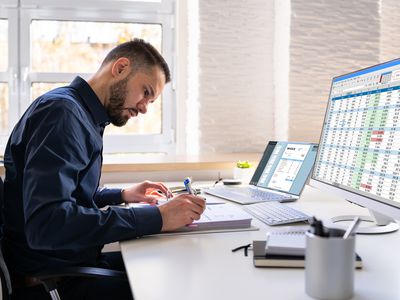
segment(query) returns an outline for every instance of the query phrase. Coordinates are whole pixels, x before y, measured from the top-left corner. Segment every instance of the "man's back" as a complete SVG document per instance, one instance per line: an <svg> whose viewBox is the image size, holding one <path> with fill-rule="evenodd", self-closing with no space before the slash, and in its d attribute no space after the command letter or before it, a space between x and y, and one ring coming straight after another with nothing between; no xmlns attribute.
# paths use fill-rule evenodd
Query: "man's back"
<svg viewBox="0 0 400 300"><path fill-rule="evenodd" d="M88 155L102 152L101 135L96 127L90 114L78 100L80 96L76 89L69 87L64 87L49 92L36 100L28 109L13 131L7 146L5 156L6 177L5 184L5 204L4 208L5 222L5 252L8 262L17 273L28 273L40 271L42 267L62 266L86 262L95 261L100 250L98 245L82 248L77 245L69 249L55 244L53 238L60 228L54 226L45 232L51 232L46 243L45 236L36 231L47 226L46 222L52 219L52 206L56 208L55 203L64 201L73 197L72 193L76 192L80 197L75 199L81 205L88 207L94 206L92 199L97 187L100 174L101 158L99 153L97 159L92 160ZM76 173L76 182L70 182L71 178L66 178L60 169L72 163L82 171ZM41 241L27 240L37 234L41 236ZM60 218L57 223L62 227L68 216L64 215L65 219ZM31 232L29 224L31 218L34 220L32 226L36 232ZM54 190L60 188L61 184L71 186L59 191ZM75 140L79 142L79 146L67 145ZM88 161L98 166L87 168ZM92 184L88 184L83 177L91 178ZM78 182L84 182L85 187L80 187ZM32 250L31 244L38 248ZM71 148L76 153L71 153ZM79 224L76 225L79 232Z"/></svg>

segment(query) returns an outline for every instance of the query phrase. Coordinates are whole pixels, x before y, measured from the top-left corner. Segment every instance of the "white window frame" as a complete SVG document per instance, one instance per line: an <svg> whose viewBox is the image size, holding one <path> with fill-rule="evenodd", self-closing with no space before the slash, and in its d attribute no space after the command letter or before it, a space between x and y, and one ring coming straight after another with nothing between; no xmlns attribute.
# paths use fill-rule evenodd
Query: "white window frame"
<svg viewBox="0 0 400 300"><path fill-rule="evenodd" d="M20 50L19 65L9 67L10 78L18 74L19 95L10 97L10 103L19 103L16 113L17 118L11 117L10 127L14 126L17 120L31 103L31 84L37 82L70 82L77 75L87 79L93 74L86 73L56 73L32 72L30 57L30 25L32 20L84 21L115 22L161 24L162 28L162 54L169 64L172 73L174 69L174 40L175 36L174 21L174 0L164 0L159 3L150 2L110 0L71 0L67 1L59 0L20 0L19 21L19 39L11 44L9 53L19 53L14 49L19 41ZM176 150L174 117L176 98L175 91L172 84L167 84L163 92L162 117L162 133L158 134L104 135L104 153L161 153L173 154ZM18 11L16 11L16 21L18 26ZM17 73L13 72L14 68L18 70ZM10 104L10 108L16 106ZM11 32L11 25L8 30Z"/></svg>
<svg viewBox="0 0 400 300"><path fill-rule="evenodd" d="M8 124L8 130L10 133L19 116L19 92L18 69L18 35L14 33L18 32L18 19L17 0L5 0L5 2L0 5L0 19L8 19L8 68L5 72L0 72L0 82L8 83L8 99L9 103L8 116L9 123ZM2 134L0 137L0 149L1 153L3 155L9 134Z"/></svg>

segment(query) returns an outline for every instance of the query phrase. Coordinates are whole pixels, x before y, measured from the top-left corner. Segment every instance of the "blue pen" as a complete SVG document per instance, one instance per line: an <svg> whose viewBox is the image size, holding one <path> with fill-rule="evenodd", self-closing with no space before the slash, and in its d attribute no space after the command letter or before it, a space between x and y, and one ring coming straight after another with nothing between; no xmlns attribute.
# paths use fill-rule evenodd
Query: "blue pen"
<svg viewBox="0 0 400 300"><path fill-rule="evenodd" d="M188 177L184 179L184 185L186 189L189 194L195 195L197 194L195 190L192 188L191 183L191 179Z"/></svg>

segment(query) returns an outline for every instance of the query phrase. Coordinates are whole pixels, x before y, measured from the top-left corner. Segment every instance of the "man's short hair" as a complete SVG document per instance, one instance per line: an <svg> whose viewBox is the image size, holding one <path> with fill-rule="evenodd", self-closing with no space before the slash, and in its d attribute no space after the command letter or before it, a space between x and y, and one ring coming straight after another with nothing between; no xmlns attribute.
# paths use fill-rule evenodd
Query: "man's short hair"
<svg viewBox="0 0 400 300"><path fill-rule="evenodd" d="M170 82L171 78L170 71L168 65L164 59L158 51L151 44L141 39L136 38L132 40L121 44L116 47L108 53L103 62L101 66L102 67L112 61L114 61L122 57L128 58L131 62L133 66L133 72L137 72L139 70L147 70L157 65L163 72L165 76L165 83Z"/></svg>

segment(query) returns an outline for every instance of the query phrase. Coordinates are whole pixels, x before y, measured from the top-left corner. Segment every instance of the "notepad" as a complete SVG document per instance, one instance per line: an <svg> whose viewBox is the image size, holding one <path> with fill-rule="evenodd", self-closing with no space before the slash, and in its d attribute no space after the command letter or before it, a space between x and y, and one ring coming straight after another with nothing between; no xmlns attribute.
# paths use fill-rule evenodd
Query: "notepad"
<svg viewBox="0 0 400 300"><path fill-rule="evenodd" d="M267 267L290 268L305 268L305 255L298 255L266 254L265 251L266 245L266 241L253 241L253 262L255 267ZM358 254L355 254L355 268L360 270L363 266L363 262L361 258Z"/></svg>
<svg viewBox="0 0 400 300"><path fill-rule="evenodd" d="M232 204L227 203L225 204L219 204L207 206L204 212L199 220L196 220L191 224L177 230L178 231L188 231L211 230L218 230L244 228L250 228L251 226L252 216L247 213L240 208Z"/></svg>
<svg viewBox="0 0 400 300"><path fill-rule="evenodd" d="M305 255L306 239L305 233L308 229L308 227L303 227L301 228L296 228L284 229L279 231L275 231L267 232L267 237L266 242L265 253L269 255Z"/></svg>

